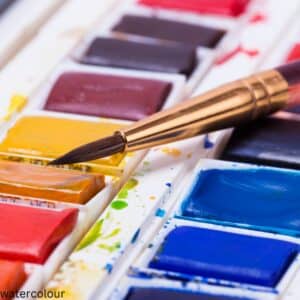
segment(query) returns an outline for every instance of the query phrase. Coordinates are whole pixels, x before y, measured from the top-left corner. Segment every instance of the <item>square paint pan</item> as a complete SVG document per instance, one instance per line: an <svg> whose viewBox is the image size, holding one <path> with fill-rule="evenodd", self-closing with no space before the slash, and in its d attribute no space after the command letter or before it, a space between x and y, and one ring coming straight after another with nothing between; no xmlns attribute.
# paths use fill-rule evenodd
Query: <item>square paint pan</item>
<svg viewBox="0 0 300 300"><path fill-rule="evenodd" d="M264 118L246 126L240 126L235 129L221 157L222 159L231 161L244 162L276 167L289 168L299 170L300 166L299 162L300 158L300 142L298 138L298 132L300 129L300 117L296 114L285 112L278 112L276 118L274 117Z"/></svg>
<svg viewBox="0 0 300 300"><path fill-rule="evenodd" d="M187 1L183 2L179 0L139 0L140 4L149 6L155 8L159 8L175 10L182 11L190 11L195 13L213 15L218 15L222 17L237 17L241 15L241 14L245 14L249 4L252 2L248 0L244 1L245 0L235 0L223 1L221 2L217 0L215 1Z"/></svg>
<svg viewBox="0 0 300 300"><path fill-rule="evenodd" d="M51 201L60 201L63 203L85 204L95 195L105 187L105 178L103 174L91 174L67 170L60 168L46 167L33 164L23 163L4 160L0 160L0 194L4 199L7 194L13 198L25 198L29 197L35 199L43 199Z"/></svg>
<svg viewBox="0 0 300 300"><path fill-rule="evenodd" d="M284 290L288 282L297 270L299 262L298 255L299 245L289 241L275 239L263 234L249 234L244 230L233 230L219 226L202 224L198 222L176 219L169 220L157 236L148 245L132 267L129 274L135 278L163 278L171 281L176 280L187 283L206 284L217 286L242 290L251 290L257 295L273 293L275 291ZM179 242L178 235L186 241ZM272 259L265 259L266 254L269 258L273 255ZM253 246L256 250L253 254ZM175 240L174 249L172 245Z"/></svg>
<svg viewBox="0 0 300 300"><path fill-rule="evenodd" d="M298 237L300 234L300 228L297 227L298 210L297 206L299 197L296 187L300 176L300 172L291 170L237 163L225 162L217 160L205 160L200 161L194 172L189 184L186 188L183 196L178 204L177 216L198 221L229 226ZM212 185L208 184L211 179Z"/></svg>
<svg viewBox="0 0 300 300"><path fill-rule="evenodd" d="M73 208L61 210L46 209L23 205L19 206L1 203L1 221L2 227L1 232L0 259L29 262L36 264L44 264L54 251L64 238L70 235L73 231L77 223L79 210Z"/></svg>
<svg viewBox="0 0 300 300"><path fill-rule="evenodd" d="M49 238L54 242L54 235L46 233L42 236L37 234L32 241L21 247L23 249L27 247L32 247L27 251L23 251L19 248L14 252L10 252L10 257L13 255L19 255L24 256L24 269L27 276L26 280L20 290L38 290L50 279L54 272L66 258L68 254L77 242L80 237L84 232L85 214L78 212L78 218L76 223L70 233L60 238L60 242L52 249L51 242L46 240ZM36 207L28 205L2 204L8 212L14 210L17 212L24 210L23 218L31 213L33 219L30 220L34 223L39 217L40 221L48 216L48 220L52 219L51 223L53 228L57 228L58 224L57 222L64 212L60 209L48 209ZM2 250L1 258L6 256L5 252L9 247L13 249L14 245L9 240L2 241ZM29 235L24 232L23 237L17 238L15 242L21 244L23 240L29 240ZM65 225L62 222L59 226L67 226L68 219L62 219ZM63 233L60 229L55 229L56 235L62 235ZM15 224L14 227L18 227L17 223L24 222L20 220L14 223L11 218L11 224ZM51 250L45 257L44 253L46 248ZM38 209L42 213L38 216ZM46 235L48 238L45 239Z"/></svg>
<svg viewBox="0 0 300 300"><path fill-rule="evenodd" d="M10 159L16 161L21 161L41 164L46 165L50 160L67 151L73 147L105 135L111 134L117 129L129 124L125 122L118 122L89 117L83 117L76 115L70 115L59 113L54 113L43 111L27 111L27 113L19 116L19 117L7 132L2 132L2 158ZM69 167L73 169L86 172L98 172L103 174L120 176L124 172L124 168L119 164L124 160L124 155L120 155L112 156L105 159L86 164L80 164ZM76 127L77 133L81 130L85 132L84 136L77 134L75 137L72 131ZM48 146L43 142L44 134L47 129L47 140ZM68 138L68 145L60 143L61 139ZM30 136L36 141L28 143ZM86 132L93 136L88 137ZM60 126L62 130L57 130Z"/></svg>
<svg viewBox="0 0 300 300"><path fill-rule="evenodd" d="M224 30L191 24L183 22L174 21L158 18L139 16L132 14L127 14L122 17L122 19L114 26L113 31L118 33L131 35L144 37L152 39L165 41L167 43L172 43L188 45L197 47L198 46L202 46L208 48L215 48L225 34Z"/></svg>
<svg viewBox="0 0 300 300"><path fill-rule="evenodd" d="M128 122L135 121L159 110L170 107L182 100L183 94L183 86L185 82L184 78L179 75L174 75L151 73L141 71L123 70L82 65L71 62L66 62L59 67L53 74L49 80L34 96L28 108L50 110L70 114L102 118L105 120ZM73 80L77 80L77 88L78 96L71 92ZM106 111L107 101L110 103L110 113ZM144 102L144 97L149 99L149 103L146 102L138 103L138 99ZM65 98L72 98L73 100L69 105ZM79 77L81 74L89 76L88 78ZM96 114L90 112L99 110L100 111ZM79 106L85 103L85 108ZM122 96L127 97L122 101ZM126 107L122 103L126 102ZM66 76L65 80L62 76ZM149 108L145 110L145 106Z"/></svg>
<svg viewBox="0 0 300 300"><path fill-rule="evenodd" d="M205 48L212 49L216 48L222 41L228 31L233 27L235 22L232 20L219 18L199 16L199 15L188 13L176 12L168 10L155 10L137 5L133 5L124 9L118 18L110 25L110 30L119 33L135 37L149 39L160 43L164 42L169 43L181 43L188 44ZM159 26L160 22L162 22L161 32L154 34L148 28L147 22L151 22L153 17L158 23L154 26ZM204 39L205 40L198 40L193 37L188 35L195 30L195 37L198 29ZM139 22L141 28L134 28L130 22ZM190 33L184 37L179 35L186 30ZM169 31L165 31L167 23L169 20ZM177 30L177 36L172 31L172 27ZM189 29L188 26L192 26ZM185 40L181 40L182 37ZM129 23L127 23L127 18Z"/></svg>

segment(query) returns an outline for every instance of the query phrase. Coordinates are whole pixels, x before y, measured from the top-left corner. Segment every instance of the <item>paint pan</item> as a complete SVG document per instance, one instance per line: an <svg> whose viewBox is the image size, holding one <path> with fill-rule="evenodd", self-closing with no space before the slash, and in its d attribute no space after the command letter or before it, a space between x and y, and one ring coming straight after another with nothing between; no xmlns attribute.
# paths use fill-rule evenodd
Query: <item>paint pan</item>
<svg viewBox="0 0 300 300"><path fill-rule="evenodd" d="M202 224L198 222L182 220L175 218L167 222L160 232L148 245L130 269L129 276L136 278L163 278L172 282L178 280L186 284L193 283L197 285L208 284L230 289L232 294L236 290L251 290L255 294L260 295L283 291L298 267L298 253L299 247L297 243L278 238L270 234L255 234L245 230L235 230L219 226ZM274 251L275 247L279 251Z"/></svg>
<svg viewBox="0 0 300 300"><path fill-rule="evenodd" d="M198 165L191 180L191 184L187 187L182 200L179 204L178 216L205 222L252 229L292 236L299 236L300 232L297 225L300 215L296 212L299 210L298 205L299 194L296 187L300 175L297 171L266 167L262 167L244 164L207 160Z"/></svg>
<svg viewBox="0 0 300 300"><path fill-rule="evenodd" d="M221 2L217 0L213 1L192 1L194 0L181 2L180 0L140 0L139 3L155 8L175 9L176 10L189 11L201 14L206 14L237 17L245 12L247 6L250 2L249 0L243 1L245 0L235 0L223 1Z"/></svg>

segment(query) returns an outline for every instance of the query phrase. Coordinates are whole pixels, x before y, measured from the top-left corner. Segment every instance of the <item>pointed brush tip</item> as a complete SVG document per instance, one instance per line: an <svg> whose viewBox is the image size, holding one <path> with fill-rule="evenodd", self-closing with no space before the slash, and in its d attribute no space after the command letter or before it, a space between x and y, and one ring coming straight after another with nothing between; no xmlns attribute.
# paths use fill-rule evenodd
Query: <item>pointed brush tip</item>
<svg viewBox="0 0 300 300"><path fill-rule="evenodd" d="M58 159L55 159L47 163L49 164L46 165L50 166L61 165L65 163L63 162L62 162L60 158L56 158Z"/></svg>
<svg viewBox="0 0 300 300"><path fill-rule="evenodd" d="M125 143L123 137L120 135L115 134L115 135L104 138L78 147L65 154L64 155L53 160L48 163L48 165L59 165L79 163L89 161L108 156L118 153L123 152L125 148Z"/></svg>

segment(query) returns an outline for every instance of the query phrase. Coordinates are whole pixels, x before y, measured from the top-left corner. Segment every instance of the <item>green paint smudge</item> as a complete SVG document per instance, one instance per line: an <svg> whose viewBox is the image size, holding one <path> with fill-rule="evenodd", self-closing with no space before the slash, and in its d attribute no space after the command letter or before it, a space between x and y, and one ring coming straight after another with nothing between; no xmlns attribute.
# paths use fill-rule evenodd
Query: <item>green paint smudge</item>
<svg viewBox="0 0 300 300"><path fill-rule="evenodd" d="M131 180L130 178L126 184L125 184L123 188L129 190L133 189L134 188L138 185L138 180L134 179L136 178L131 178Z"/></svg>
<svg viewBox="0 0 300 300"><path fill-rule="evenodd" d="M116 244L111 245L103 244L99 244L98 247L103 250L105 250L111 253L119 249L120 249L121 245L121 243L119 242L114 243Z"/></svg>
<svg viewBox="0 0 300 300"><path fill-rule="evenodd" d="M110 219L111 216L110 211L108 211L105 216L104 218L107 220Z"/></svg>
<svg viewBox="0 0 300 300"><path fill-rule="evenodd" d="M111 207L114 209L119 210L126 208L128 205L126 201L125 201L127 198L130 190L134 189L138 184L138 180L134 179L136 178L132 178L128 180L128 181L117 195L116 198L116 200L111 203Z"/></svg>
<svg viewBox="0 0 300 300"><path fill-rule="evenodd" d="M115 228L112 232L107 235L102 237L104 239L108 239L113 237L119 234L121 230L121 228Z"/></svg>
<svg viewBox="0 0 300 300"><path fill-rule="evenodd" d="M120 199L126 199L128 196L128 190L123 189L117 194L117 198Z"/></svg>
<svg viewBox="0 0 300 300"><path fill-rule="evenodd" d="M120 210L121 210L127 207L128 206L127 202L119 200L115 200L117 201L113 201L111 204L111 206L113 209Z"/></svg>
<svg viewBox="0 0 300 300"><path fill-rule="evenodd" d="M75 251L79 251L87 247L92 244L101 236L101 232L104 220L102 219L101 219L95 223L95 224L85 236L79 244L75 250Z"/></svg>

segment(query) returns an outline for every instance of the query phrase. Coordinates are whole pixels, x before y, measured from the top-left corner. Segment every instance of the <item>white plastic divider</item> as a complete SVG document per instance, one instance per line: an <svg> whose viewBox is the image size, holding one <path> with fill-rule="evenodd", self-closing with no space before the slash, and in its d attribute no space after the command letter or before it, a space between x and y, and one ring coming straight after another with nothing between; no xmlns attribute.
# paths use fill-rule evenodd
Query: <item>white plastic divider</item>
<svg viewBox="0 0 300 300"><path fill-rule="evenodd" d="M0 65L1 69L27 42L29 42L40 29L40 28L61 6L67 2L67 0L45 0L41 1L29 0L18 0L20 1L15 1L0 15L0 34L1 38L0 53Z"/></svg>
<svg viewBox="0 0 300 300"><path fill-rule="evenodd" d="M43 278L42 267L38 265L25 264L25 271L27 275L28 273L28 277L27 279L23 285L19 290L20 294L24 292L25 293L33 291L38 291L42 289L43 287ZM21 299L16 297L15 296L14 300L19 299Z"/></svg>
<svg viewBox="0 0 300 300"><path fill-rule="evenodd" d="M291 50L296 43L300 43L300 20L297 18L290 24L286 30L286 34L285 35L281 37L280 43L274 47L274 49L271 53L265 60L262 66L263 69L267 69L272 68L278 66L278 64L285 63L288 55Z"/></svg>

